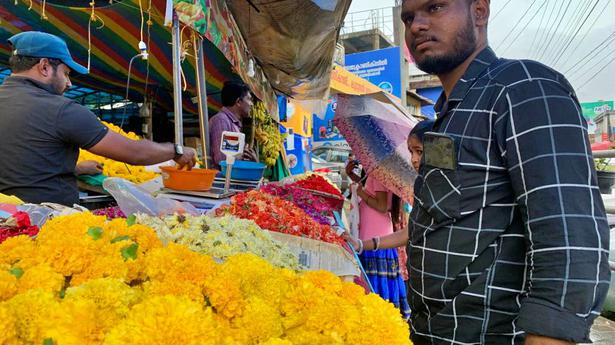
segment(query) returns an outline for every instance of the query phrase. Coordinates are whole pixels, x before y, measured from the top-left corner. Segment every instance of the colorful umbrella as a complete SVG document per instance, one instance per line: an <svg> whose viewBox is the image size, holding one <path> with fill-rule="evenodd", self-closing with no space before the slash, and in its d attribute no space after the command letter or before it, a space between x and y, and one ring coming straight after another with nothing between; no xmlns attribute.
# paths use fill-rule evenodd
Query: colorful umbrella
<svg viewBox="0 0 615 345"><path fill-rule="evenodd" d="M410 153L407 148L407 138L411 130L418 121L409 115L407 111L385 92L360 96L344 94L338 94L334 123L343 135L369 176L376 178L383 185L406 201L411 201L413 197L413 184L417 174L412 167Z"/></svg>

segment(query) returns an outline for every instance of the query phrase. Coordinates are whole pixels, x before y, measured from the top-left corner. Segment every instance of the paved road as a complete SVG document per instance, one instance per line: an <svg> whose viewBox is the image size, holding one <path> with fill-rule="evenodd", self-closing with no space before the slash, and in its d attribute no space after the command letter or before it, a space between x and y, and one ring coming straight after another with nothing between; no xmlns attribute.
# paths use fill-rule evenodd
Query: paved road
<svg viewBox="0 0 615 345"><path fill-rule="evenodd" d="M591 332L591 338L595 345L611 345L615 344L615 322L609 320L603 317L599 317L594 323Z"/></svg>

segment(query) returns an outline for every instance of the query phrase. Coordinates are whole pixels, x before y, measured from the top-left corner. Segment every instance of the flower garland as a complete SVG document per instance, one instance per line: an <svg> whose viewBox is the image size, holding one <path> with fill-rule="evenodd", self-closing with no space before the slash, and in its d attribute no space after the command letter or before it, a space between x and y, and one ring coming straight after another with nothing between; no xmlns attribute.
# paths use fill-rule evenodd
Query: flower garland
<svg viewBox="0 0 615 345"><path fill-rule="evenodd" d="M281 244L264 231L253 221L229 216L214 218L206 216L176 215L161 218L144 215L137 215L136 219L137 223L149 226L154 229L163 243L173 242L187 246L194 251L212 256L219 259L226 259L230 256L241 253L252 253L266 260L275 266L297 270L299 267L298 258Z"/></svg>
<svg viewBox="0 0 615 345"><path fill-rule="evenodd" d="M262 259L250 254L230 256L226 262L218 264L211 257L197 253L184 246L173 243L163 246L151 228L120 219L108 221L105 217L84 213L56 218L45 224L36 240L23 236L11 238L0 245L0 344L91 344L95 345L144 344L209 344L216 345L245 344L250 345L265 344L274 345L343 344L372 345L375 338L384 344L410 344L408 327L395 307L374 294L367 295L355 284L343 282L332 274L322 271L297 274L293 271L272 266Z"/></svg>
<svg viewBox="0 0 615 345"><path fill-rule="evenodd" d="M244 219L250 219L256 222L261 228L273 231L299 236L304 236L313 239L342 245L344 242L342 238L335 233L331 226L318 223L302 210L290 202L269 194L254 190L235 195L231 199L231 204L222 206L216 210L216 216L231 215Z"/></svg>

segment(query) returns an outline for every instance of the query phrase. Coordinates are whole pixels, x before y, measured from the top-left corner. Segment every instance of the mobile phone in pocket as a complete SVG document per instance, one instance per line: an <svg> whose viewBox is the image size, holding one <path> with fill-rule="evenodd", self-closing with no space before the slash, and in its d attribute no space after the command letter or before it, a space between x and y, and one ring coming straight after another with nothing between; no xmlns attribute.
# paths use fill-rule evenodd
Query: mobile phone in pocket
<svg viewBox="0 0 615 345"><path fill-rule="evenodd" d="M457 157L454 139L448 135L432 132L428 132L424 134L423 147L424 163L428 166L444 169L456 170L457 166Z"/></svg>

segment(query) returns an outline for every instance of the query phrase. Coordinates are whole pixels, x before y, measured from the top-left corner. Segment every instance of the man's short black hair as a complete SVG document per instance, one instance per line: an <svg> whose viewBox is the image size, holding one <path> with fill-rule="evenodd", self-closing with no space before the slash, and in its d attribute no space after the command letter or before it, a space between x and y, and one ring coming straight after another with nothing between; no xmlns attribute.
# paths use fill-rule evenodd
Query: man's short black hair
<svg viewBox="0 0 615 345"><path fill-rule="evenodd" d="M221 92L221 98L223 106L228 107L233 106L237 101L245 96L250 93L250 88L245 84L241 82L233 81L227 81L224 85Z"/></svg>
<svg viewBox="0 0 615 345"><path fill-rule="evenodd" d="M20 55L12 55L9 59L9 67L13 73L18 73L30 70L33 67L39 63L42 58L38 57L32 57ZM55 72L57 68L62 62L62 61L58 59L48 58L48 60L54 71Z"/></svg>

